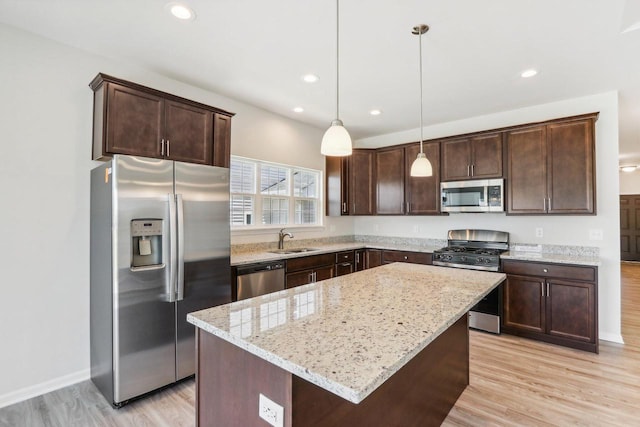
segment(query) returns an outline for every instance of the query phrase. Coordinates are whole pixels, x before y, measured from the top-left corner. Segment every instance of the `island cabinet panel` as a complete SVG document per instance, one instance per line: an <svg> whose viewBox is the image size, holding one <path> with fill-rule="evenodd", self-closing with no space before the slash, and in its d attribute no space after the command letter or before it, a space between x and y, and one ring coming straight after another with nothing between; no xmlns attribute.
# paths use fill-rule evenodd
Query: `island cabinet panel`
<svg viewBox="0 0 640 427"><path fill-rule="evenodd" d="M597 267L503 260L503 271L508 274L503 291L504 303L502 321L503 332L527 337L583 350L598 352L597 300Z"/></svg>
<svg viewBox="0 0 640 427"><path fill-rule="evenodd" d="M127 81L99 73L89 85L94 91L94 111L93 160L107 159L116 154L133 155L228 167L231 113Z"/></svg>
<svg viewBox="0 0 640 427"><path fill-rule="evenodd" d="M329 253L289 259L286 262L285 288L290 288L331 278L335 276L335 253Z"/></svg>
<svg viewBox="0 0 640 427"><path fill-rule="evenodd" d="M410 177L411 166L416 158L420 150L420 144L418 143L405 147L405 193L406 213L412 215L440 214L440 143L423 143L423 151L431 163L433 174L429 177Z"/></svg>
<svg viewBox="0 0 640 427"><path fill-rule="evenodd" d="M395 262L403 262L421 264L425 264L429 265L432 264L432 254L424 252L401 251L393 250L382 250L382 264L387 264Z"/></svg>
<svg viewBox="0 0 640 427"><path fill-rule="evenodd" d="M507 134L507 185L508 191L507 214L595 214L595 145L594 128L597 114L589 114L511 130Z"/></svg>
<svg viewBox="0 0 640 427"><path fill-rule="evenodd" d="M469 353L467 316L463 316L452 325L362 401L355 404L298 377L216 336L197 328L197 342L196 402L197 425L201 427L218 426L257 426L266 424L258 415L258 401L261 393L284 408L284 427L342 426L439 426L469 383Z"/></svg>
<svg viewBox="0 0 640 427"><path fill-rule="evenodd" d="M405 205L404 201L405 193L405 176L404 147L397 147L395 148L378 150L376 156L376 180L377 190L376 195L377 215L405 215Z"/></svg>
<svg viewBox="0 0 640 427"><path fill-rule="evenodd" d="M476 179L499 178L503 177L503 133L491 133L487 134L471 135L460 138L449 139L442 142L442 181L450 181Z"/></svg>

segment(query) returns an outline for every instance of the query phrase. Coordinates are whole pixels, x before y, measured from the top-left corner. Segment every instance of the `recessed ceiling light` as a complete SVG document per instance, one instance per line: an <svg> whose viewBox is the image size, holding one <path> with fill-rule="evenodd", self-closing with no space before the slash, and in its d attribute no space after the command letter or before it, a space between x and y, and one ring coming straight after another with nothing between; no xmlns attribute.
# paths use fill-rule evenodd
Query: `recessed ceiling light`
<svg viewBox="0 0 640 427"><path fill-rule="evenodd" d="M305 111L304 110L302 107L297 107L293 108L293 111L297 113L301 113Z"/></svg>
<svg viewBox="0 0 640 427"><path fill-rule="evenodd" d="M521 73L521 77L526 78L532 77L536 75L538 73L537 70L533 69L530 69L526 70Z"/></svg>
<svg viewBox="0 0 640 427"><path fill-rule="evenodd" d="M369 112L370 114L371 115L376 116L381 114L382 112L382 111L378 109L374 109Z"/></svg>
<svg viewBox="0 0 640 427"><path fill-rule="evenodd" d="M303 81L307 82L308 83L314 83L318 81L319 79L319 77L313 74L307 74L302 77Z"/></svg>
<svg viewBox="0 0 640 427"><path fill-rule="evenodd" d="M191 8L184 4L175 2L171 2L166 5L165 8L167 10L175 17L181 20L195 20L195 12Z"/></svg>
<svg viewBox="0 0 640 427"><path fill-rule="evenodd" d="M619 168L624 172L632 172L634 171L639 167L635 165L630 165L626 166L623 166Z"/></svg>

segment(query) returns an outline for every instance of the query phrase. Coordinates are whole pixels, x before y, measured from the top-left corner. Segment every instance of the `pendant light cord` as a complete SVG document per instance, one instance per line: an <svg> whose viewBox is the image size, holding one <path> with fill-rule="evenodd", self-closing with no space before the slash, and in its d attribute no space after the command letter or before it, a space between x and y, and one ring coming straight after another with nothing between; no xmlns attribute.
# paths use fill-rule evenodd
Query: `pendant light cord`
<svg viewBox="0 0 640 427"><path fill-rule="evenodd" d="M336 0L336 119L339 120L339 0Z"/></svg>
<svg viewBox="0 0 640 427"><path fill-rule="evenodd" d="M421 43L423 31L419 28L419 57L420 87L420 153L423 153L423 87L422 54L422 41Z"/></svg>

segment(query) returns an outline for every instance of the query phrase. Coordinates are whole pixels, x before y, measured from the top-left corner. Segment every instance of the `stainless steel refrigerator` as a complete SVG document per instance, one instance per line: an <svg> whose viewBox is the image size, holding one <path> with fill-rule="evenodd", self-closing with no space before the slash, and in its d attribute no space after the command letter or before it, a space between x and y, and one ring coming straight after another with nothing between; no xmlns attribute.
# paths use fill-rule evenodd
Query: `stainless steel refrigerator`
<svg viewBox="0 0 640 427"><path fill-rule="evenodd" d="M90 335L92 380L112 405L119 406L133 398L193 375L195 371L195 334L193 326L186 322L186 314L201 309L231 302L229 208L229 169L148 158L116 155L112 160L91 171Z"/></svg>

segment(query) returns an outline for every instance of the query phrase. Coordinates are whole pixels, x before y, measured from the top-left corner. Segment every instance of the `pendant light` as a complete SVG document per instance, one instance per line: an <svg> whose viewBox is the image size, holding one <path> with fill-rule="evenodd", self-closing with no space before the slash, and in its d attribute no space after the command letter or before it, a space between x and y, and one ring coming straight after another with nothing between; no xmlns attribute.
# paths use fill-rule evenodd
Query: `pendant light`
<svg viewBox="0 0 640 427"><path fill-rule="evenodd" d="M427 177L432 176L433 173L431 164L424 153L423 148L423 93L422 58L422 34L426 33L430 28L426 25L422 24L413 28L412 34L419 36L419 57L420 65L419 63L420 81L420 151L413 163L410 170L410 176L415 177Z"/></svg>
<svg viewBox="0 0 640 427"><path fill-rule="evenodd" d="M328 156L347 156L352 154L352 142L348 131L344 128L343 123L339 118L339 0L336 0L336 119L331 122L331 125L324 135L321 144L321 154Z"/></svg>

